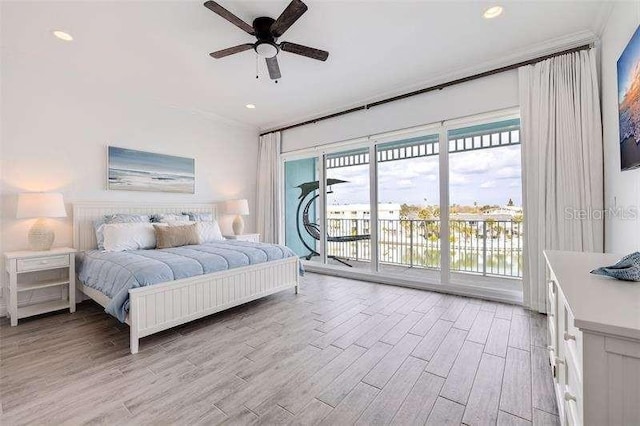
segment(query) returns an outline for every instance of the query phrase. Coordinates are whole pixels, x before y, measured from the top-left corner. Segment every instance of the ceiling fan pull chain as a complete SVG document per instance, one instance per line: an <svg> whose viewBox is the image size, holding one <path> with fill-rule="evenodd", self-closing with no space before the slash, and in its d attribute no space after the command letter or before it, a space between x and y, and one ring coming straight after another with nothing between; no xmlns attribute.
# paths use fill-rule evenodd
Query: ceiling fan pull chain
<svg viewBox="0 0 640 426"><path fill-rule="evenodd" d="M256 59L255 63L256 69L256 79L259 79L259 68L258 59L258 55L255 55L255 59Z"/></svg>

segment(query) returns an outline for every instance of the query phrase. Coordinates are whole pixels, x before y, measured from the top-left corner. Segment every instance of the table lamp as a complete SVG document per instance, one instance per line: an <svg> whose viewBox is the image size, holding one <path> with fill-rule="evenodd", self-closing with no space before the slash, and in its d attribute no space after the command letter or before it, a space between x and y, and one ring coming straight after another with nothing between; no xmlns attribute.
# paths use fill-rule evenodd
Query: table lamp
<svg viewBox="0 0 640 426"><path fill-rule="evenodd" d="M18 219L33 218L38 218L30 229L28 235L28 241L30 249L36 251L46 251L50 249L55 238L55 234L53 228L47 223L46 218L58 218L67 216L64 204L62 193L21 193L18 197L18 203L16 216Z"/></svg>
<svg viewBox="0 0 640 426"><path fill-rule="evenodd" d="M232 200L226 201L225 206L225 213L232 215L236 215L233 221L232 225L233 231L235 235L239 235L243 234L244 228L244 221L241 215L249 215L249 211L248 202L246 199L240 199L236 200Z"/></svg>

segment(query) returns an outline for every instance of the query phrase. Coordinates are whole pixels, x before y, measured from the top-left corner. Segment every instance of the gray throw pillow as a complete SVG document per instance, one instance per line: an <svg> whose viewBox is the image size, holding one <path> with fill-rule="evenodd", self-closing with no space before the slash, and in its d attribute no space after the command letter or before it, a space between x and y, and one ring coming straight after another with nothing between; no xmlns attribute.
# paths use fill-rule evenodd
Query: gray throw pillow
<svg viewBox="0 0 640 426"><path fill-rule="evenodd" d="M155 214L151 216L151 222L157 223L178 222L189 222L189 216L185 214L164 213L162 214Z"/></svg>
<svg viewBox="0 0 640 426"><path fill-rule="evenodd" d="M213 220L213 214L211 213L202 213L186 212L181 213L184 215L188 215L190 221L199 222L212 222Z"/></svg>

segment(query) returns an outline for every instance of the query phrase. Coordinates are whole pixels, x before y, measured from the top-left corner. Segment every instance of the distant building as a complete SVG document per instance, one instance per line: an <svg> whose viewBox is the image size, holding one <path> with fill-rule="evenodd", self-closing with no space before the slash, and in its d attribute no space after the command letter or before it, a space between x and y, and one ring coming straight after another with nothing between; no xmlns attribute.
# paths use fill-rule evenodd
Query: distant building
<svg viewBox="0 0 640 426"><path fill-rule="evenodd" d="M369 204L350 204L346 205L327 205L327 219L370 219L371 215L371 208ZM392 203L378 204L378 220L400 220L400 204Z"/></svg>
<svg viewBox="0 0 640 426"><path fill-rule="evenodd" d="M501 215L510 216L511 218L517 215L519 215L523 213L523 208L518 206L512 206L506 205L508 206L503 206L496 209L493 209L487 212L487 214L492 215Z"/></svg>
<svg viewBox="0 0 640 426"><path fill-rule="evenodd" d="M522 207L512 206L502 206L488 211L484 213L454 213L450 214L450 220L456 220L474 222L478 222L490 219L497 221L512 221L517 215L522 215L523 211ZM327 205L327 215L328 219L370 220L371 215L369 204L348 204L344 205ZM401 205L396 203L387 203L378 205L378 220L400 220L400 213Z"/></svg>

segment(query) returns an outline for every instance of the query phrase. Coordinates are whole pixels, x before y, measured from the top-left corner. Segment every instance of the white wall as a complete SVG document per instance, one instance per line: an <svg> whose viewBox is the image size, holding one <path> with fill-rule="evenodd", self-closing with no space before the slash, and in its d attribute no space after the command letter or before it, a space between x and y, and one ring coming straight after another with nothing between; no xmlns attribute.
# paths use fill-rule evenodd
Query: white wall
<svg viewBox="0 0 640 426"><path fill-rule="evenodd" d="M69 217L63 220L55 220L56 236L55 245L72 245L71 204L75 201L127 201L210 202L239 197L249 199L251 212L255 212L255 196L258 132L256 128L235 124L213 117L164 105L159 101L140 99L125 91L107 90L73 74L56 73L53 79L45 64L39 63L35 55L30 57L8 54L2 53L0 166L1 174L0 245L4 251L27 248L27 231L33 220L15 220L17 193L25 191L58 191L63 192ZM196 194L150 193L106 190L106 145L111 145L196 158ZM246 219L248 231L254 230L254 219L252 215ZM4 272L1 280L6 284Z"/></svg>
<svg viewBox="0 0 640 426"><path fill-rule="evenodd" d="M370 109L293 129L283 132L283 152L287 152L319 145L390 131L497 110L519 106L517 71L511 71L485 78L454 86L438 91L416 96Z"/></svg>
<svg viewBox="0 0 640 426"><path fill-rule="evenodd" d="M602 36L602 105L605 167L605 205L607 209L618 207L635 210L640 215L640 169L622 172L620 170L617 88L617 60L640 23L640 2L620 2L615 5ZM616 217L611 216L605 223L605 248L606 252L623 253L628 253L635 250L640 250L640 218L636 215L635 219Z"/></svg>

